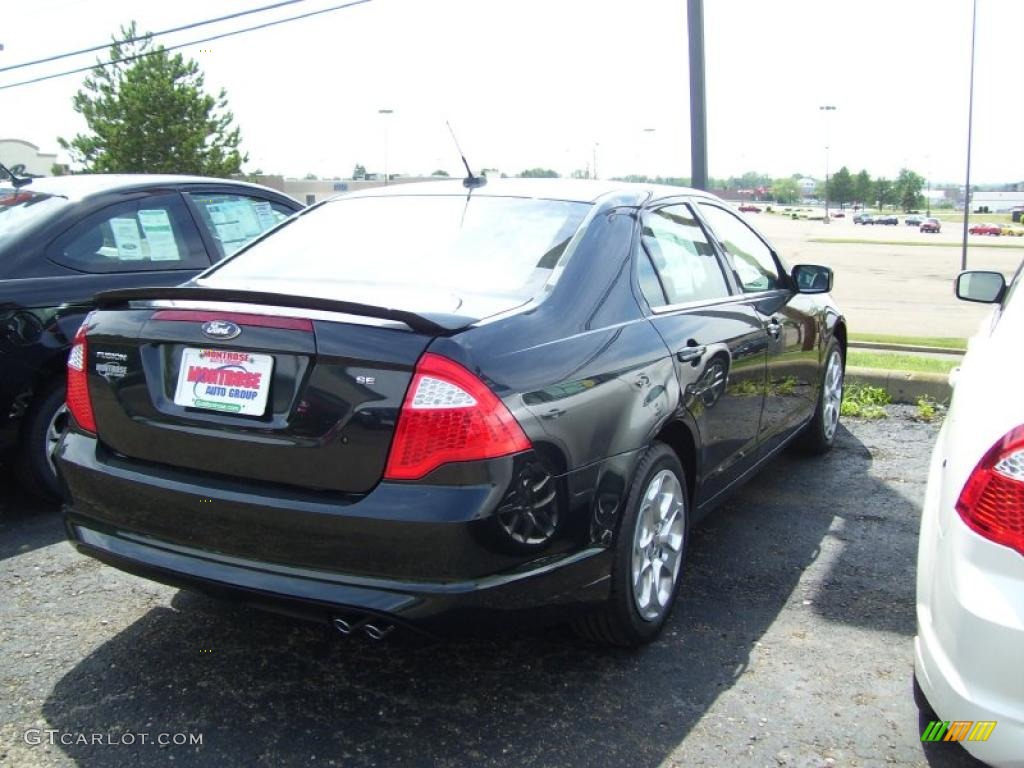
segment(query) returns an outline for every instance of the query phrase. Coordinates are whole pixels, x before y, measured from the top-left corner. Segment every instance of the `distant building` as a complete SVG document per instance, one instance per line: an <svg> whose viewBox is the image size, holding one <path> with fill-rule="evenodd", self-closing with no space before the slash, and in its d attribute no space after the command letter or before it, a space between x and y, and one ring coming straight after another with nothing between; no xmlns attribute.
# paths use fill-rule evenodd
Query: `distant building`
<svg viewBox="0 0 1024 768"><path fill-rule="evenodd" d="M33 176L52 176L52 168L56 162L58 155L40 152L39 147L27 141L11 138L13 139L0 139L0 162L16 174L23 174Z"/></svg>
<svg viewBox="0 0 1024 768"><path fill-rule="evenodd" d="M264 175L245 177L246 179L278 190L308 205L321 201L342 193L384 186L384 178L376 178L374 174L368 174L366 179L301 179L285 178L279 175ZM394 185L418 182L443 180L447 177L431 176L392 176L389 184Z"/></svg>
<svg viewBox="0 0 1024 768"><path fill-rule="evenodd" d="M814 179L809 177L805 177L798 180L798 184L800 188L802 197L807 198L815 197L818 186L818 182Z"/></svg>
<svg viewBox="0 0 1024 768"><path fill-rule="evenodd" d="M980 208L986 208L991 212L1007 212L1016 207L1024 206L1024 191L1018 192L990 191L974 191L971 196L971 209L976 211Z"/></svg>

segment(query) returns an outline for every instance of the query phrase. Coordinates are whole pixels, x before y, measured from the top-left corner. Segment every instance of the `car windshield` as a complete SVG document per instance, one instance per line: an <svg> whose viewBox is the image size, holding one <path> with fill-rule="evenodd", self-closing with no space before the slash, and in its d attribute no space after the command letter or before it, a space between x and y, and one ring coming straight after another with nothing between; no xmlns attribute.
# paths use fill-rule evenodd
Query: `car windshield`
<svg viewBox="0 0 1024 768"><path fill-rule="evenodd" d="M22 189L0 186L0 249L20 232L41 221L68 204L67 198Z"/></svg>
<svg viewBox="0 0 1024 768"><path fill-rule="evenodd" d="M546 284L591 205L577 202L485 196L394 196L334 199L308 212L204 275L203 285L296 279L327 283L400 285L461 295L473 293L533 298Z"/></svg>

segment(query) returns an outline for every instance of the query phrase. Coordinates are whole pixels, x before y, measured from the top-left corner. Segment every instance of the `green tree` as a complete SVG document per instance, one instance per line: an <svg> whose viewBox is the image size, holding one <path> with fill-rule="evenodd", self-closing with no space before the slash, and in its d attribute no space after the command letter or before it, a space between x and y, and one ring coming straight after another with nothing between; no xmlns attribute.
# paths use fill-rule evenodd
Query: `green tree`
<svg viewBox="0 0 1024 768"><path fill-rule="evenodd" d="M880 210L886 205L895 205L897 198L896 188L892 181L880 176L874 181L873 188L873 196Z"/></svg>
<svg viewBox="0 0 1024 768"><path fill-rule="evenodd" d="M431 176L442 177L449 177L449 173L442 169L439 169L432 172Z"/></svg>
<svg viewBox="0 0 1024 768"><path fill-rule="evenodd" d="M537 168L528 169L521 172L518 176L525 178L559 178L559 174L555 170L537 167Z"/></svg>
<svg viewBox="0 0 1024 768"><path fill-rule="evenodd" d="M870 174L865 170L861 170L854 179L853 184L854 188L853 193L853 200L867 206L871 202L873 202L874 188Z"/></svg>
<svg viewBox="0 0 1024 768"><path fill-rule="evenodd" d="M828 184L828 196L830 200L844 206L854 200L854 194L855 186L854 179L847 167L843 166L830 177Z"/></svg>
<svg viewBox="0 0 1024 768"><path fill-rule="evenodd" d="M771 187L771 195L778 203L785 204L791 204L797 202L801 196L801 191L800 186L797 180L793 178L781 178L775 180Z"/></svg>
<svg viewBox="0 0 1024 768"><path fill-rule="evenodd" d="M137 36L135 22L122 29L108 51L109 61L97 65L85 79L82 87L73 98L73 109L85 118L89 133L77 135L69 141L58 137L59 144L88 172L185 173L225 177L239 172L248 155L239 151L240 133L227 106L226 94L222 88L215 97L204 90L204 77L195 61L176 54L170 55L162 45L154 47L149 35L135 42L125 42Z"/></svg>
<svg viewBox="0 0 1024 768"><path fill-rule="evenodd" d="M904 168L900 170L896 185L899 202L905 212L914 209L924 207L924 197L922 192L925 182L924 178L910 169Z"/></svg>
<svg viewBox="0 0 1024 768"><path fill-rule="evenodd" d="M352 174L352 180L361 180L365 179L366 175L366 167L360 164L355 164Z"/></svg>

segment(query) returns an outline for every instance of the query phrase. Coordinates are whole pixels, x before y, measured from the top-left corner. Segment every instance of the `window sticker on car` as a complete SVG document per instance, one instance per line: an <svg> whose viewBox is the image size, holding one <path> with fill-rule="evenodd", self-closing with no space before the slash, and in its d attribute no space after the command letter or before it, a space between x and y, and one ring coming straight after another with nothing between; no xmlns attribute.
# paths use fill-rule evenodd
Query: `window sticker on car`
<svg viewBox="0 0 1024 768"><path fill-rule="evenodd" d="M139 260L143 259L142 243L136 219L134 217L112 218L109 222L117 250L118 258L122 260Z"/></svg>
<svg viewBox="0 0 1024 768"><path fill-rule="evenodd" d="M180 260L180 255L167 211L160 209L140 210L138 214L138 220L145 236L148 247L150 259L156 261L175 261Z"/></svg>
<svg viewBox="0 0 1024 768"><path fill-rule="evenodd" d="M272 228L277 222L274 212L269 202L265 201L260 201L253 204L253 210L257 218L261 232Z"/></svg>

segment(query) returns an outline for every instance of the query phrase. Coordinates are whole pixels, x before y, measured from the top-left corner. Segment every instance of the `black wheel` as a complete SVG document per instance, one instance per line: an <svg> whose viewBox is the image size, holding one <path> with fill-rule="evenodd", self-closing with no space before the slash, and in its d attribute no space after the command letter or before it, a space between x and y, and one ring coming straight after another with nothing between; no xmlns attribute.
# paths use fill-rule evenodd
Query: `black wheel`
<svg viewBox="0 0 1024 768"><path fill-rule="evenodd" d="M573 626L577 633L585 639L602 644L626 647L637 647L653 640L662 630L670 614L679 589L689 536L689 506L685 473L674 451L664 443L654 443L640 462L626 504L617 539L612 574L611 593L608 600L600 609L576 619Z"/></svg>
<svg viewBox="0 0 1024 768"><path fill-rule="evenodd" d="M60 492L53 456L53 452L67 424L68 415L65 403L66 386L63 380L52 384L41 392L29 410L23 427L20 453L18 458L19 478L22 487L31 494L43 499L54 501L59 500Z"/></svg>
<svg viewBox="0 0 1024 768"><path fill-rule="evenodd" d="M838 427L843 394L844 374L844 363L842 351L837 341L833 338L826 349L825 362L817 404L814 414L797 439L798 445L806 452L812 454L823 454L831 450Z"/></svg>

